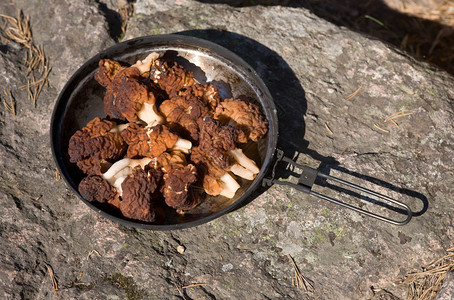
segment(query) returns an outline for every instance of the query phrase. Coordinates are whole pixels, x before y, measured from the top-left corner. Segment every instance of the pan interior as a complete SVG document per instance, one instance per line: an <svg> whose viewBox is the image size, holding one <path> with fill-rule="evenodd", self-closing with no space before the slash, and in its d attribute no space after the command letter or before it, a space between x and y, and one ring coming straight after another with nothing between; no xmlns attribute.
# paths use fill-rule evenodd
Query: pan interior
<svg viewBox="0 0 454 300"><path fill-rule="evenodd" d="M137 48L132 48L120 51L107 51L94 58L81 67L66 85L59 97L52 121L52 142L54 154L62 176L74 191L87 205L109 218L125 223L132 226L153 229L164 229L169 226L184 227L206 222L232 209L255 189L260 182L264 172L263 168L255 180L249 181L236 177L241 186L234 198L230 199L220 196L209 196L203 193L204 201L197 207L181 215L175 213L173 209L168 209L164 223L160 224L143 224L125 220L121 215L117 215L107 207L86 201L78 192L78 184L85 175L79 170L75 164L69 162L68 145L70 137L95 117L105 117L103 106L103 99L106 89L96 82L94 75L97 70L97 63L100 58L107 58L129 64L145 58L150 52L158 52L164 60L175 61L194 73L195 79L201 83L209 82L217 86L223 99L232 97L236 98L244 96L252 99L262 108L269 121L275 117L271 97L259 78L253 78L253 71L207 49L188 45L147 45ZM275 140L271 128L274 123L270 121L270 132L257 143L249 143L242 147L246 155L255 160L259 167L266 165L271 158L275 145Z"/></svg>

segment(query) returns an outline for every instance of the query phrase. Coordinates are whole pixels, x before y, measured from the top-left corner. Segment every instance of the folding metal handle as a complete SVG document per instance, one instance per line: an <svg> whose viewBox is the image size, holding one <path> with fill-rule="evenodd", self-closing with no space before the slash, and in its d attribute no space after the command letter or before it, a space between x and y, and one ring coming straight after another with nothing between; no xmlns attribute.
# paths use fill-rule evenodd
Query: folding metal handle
<svg viewBox="0 0 454 300"><path fill-rule="evenodd" d="M289 158L285 157L283 151L278 149L276 155L277 159L272 169L271 178L265 178L262 183L265 186L270 186L273 184L285 185L290 186L298 190L328 201L341 206L371 217L396 225L405 225L412 219L412 211L406 204L376 192L341 179L328 175L322 173L317 170L310 167L298 164ZM402 208L406 211L406 219L402 221L395 220L360 208L343 202L316 192L312 191L312 187L315 182L317 177L327 179L360 191L366 194L368 194L389 202ZM277 164L281 161L283 161L302 170L297 184L286 181L275 179L275 171Z"/></svg>

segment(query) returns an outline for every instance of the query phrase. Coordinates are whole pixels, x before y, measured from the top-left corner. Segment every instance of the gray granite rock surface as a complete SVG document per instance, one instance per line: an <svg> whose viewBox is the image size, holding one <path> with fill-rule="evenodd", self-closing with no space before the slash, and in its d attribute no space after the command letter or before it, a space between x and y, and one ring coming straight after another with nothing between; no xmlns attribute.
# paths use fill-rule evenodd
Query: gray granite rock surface
<svg viewBox="0 0 454 300"><path fill-rule="evenodd" d="M20 8L30 19L34 40L43 45L51 64L50 86L44 89L35 109L21 86L26 83L23 59L26 50L16 44L2 40L0 46L0 86L12 91L17 101L17 116L13 115L2 106L0 112L0 299L369 299L373 298L372 288L386 290L390 299L406 297L407 287L398 283L407 273L417 271L453 247L454 233L452 196L454 192L453 138L454 126L454 77L429 65L415 61L403 53L380 42L326 22L302 8L253 6L236 8L221 4L206 4L191 0L136 1L124 35L112 34L112 13L116 8L117 2L87 1L38 1L13 0L0 3L0 12L14 16ZM141 36L176 33L200 37L222 45L239 55L255 69L269 88L277 106L279 119L279 148L296 161L390 195L408 204L415 213L409 224L399 227L370 218L283 186L275 185L264 191L244 207L204 225L177 231L159 232L140 230L121 226L97 214L81 202L55 174L56 167L50 150L49 127L55 100L65 83L82 63L121 38L125 40ZM293 268L288 255L294 259L301 272L315 287L311 294L292 285ZM313 189L330 196L351 198L347 192L320 181L321 186ZM400 111L411 113L395 119L395 125L386 118ZM52 289L51 270L58 284L58 291ZM187 248L182 254L177 251L179 244ZM402 215L394 212L393 217L403 219ZM345 99L359 89L352 99Z"/></svg>

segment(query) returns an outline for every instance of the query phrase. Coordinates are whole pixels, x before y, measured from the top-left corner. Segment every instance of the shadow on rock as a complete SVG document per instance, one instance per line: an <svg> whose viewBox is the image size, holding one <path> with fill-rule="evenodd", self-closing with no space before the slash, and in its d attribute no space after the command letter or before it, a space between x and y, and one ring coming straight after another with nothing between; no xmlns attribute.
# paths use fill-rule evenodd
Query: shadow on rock
<svg viewBox="0 0 454 300"><path fill-rule="evenodd" d="M260 5L267 6L281 6L306 8L316 15L330 22L370 36L392 44L396 47L406 52L416 59L430 63L454 75L454 55L452 55L452 46L454 42L454 28L437 22L406 14L393 9L382 0L359 1L355 0L328 0L324 1L314 0L301 1L296 0L197 0L204 3L222 3L237 7L244 7ZM402 3L411 5L412 1L403 1Z"/></svg>

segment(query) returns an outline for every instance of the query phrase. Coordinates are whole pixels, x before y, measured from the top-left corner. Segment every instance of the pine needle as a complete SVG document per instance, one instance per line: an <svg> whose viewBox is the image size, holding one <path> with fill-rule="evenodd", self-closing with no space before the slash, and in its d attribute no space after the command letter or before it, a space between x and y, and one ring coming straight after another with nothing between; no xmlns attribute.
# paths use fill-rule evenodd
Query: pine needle
<svg viewBox="0 0 454 300"><path fill-rule="evenodd" d="M331 130L326 122L324 122L324 126L326 130L327 130L330 135L333 135L334 134L332 130Z"/></svg>
<svg viewBox="0 0 454 300"><path fill-rule="evenodd" d="M350 100L358 94L361 89L362 89L363 85L361 85L358 89L344 99L347 101L349 101Z"/></svg>
<svg viewBox="0 0 454 300"><path fill-rule="evenodd" d="M377 19L371 16L367 15L364 16L366 17L364 18L369 19L383 27L385 27L385 24Z"/></svg>
<svg viewBox="0 0 454 300"><path fill-rule="evenodd" d="M208 285L208 283L197 283L195 284L191 284L184 286L183 286L180 288L185 289L195 287Z"/></svg>
<svg viewBox="0 0 454 300"><path fill-rule="evenodd" d="M375 127L381 131L384 132L389 133L390 131L385 129L381 127L376 123L375 122L374 127Z"/></svg>
<svg viewBox="0 0 454 300"><path fill-rule="evenodd" d="M396 118L402 117L405 116L413 114L407 110L403 110L401 111L400 111L389 116L383 121L385 123Z"/></svg>
<svg viewBox="0 0 454 300"><path fill-rule="evenodd" d="M37 100L44 86L45 85L49 86L48 77L51 70L49 65L49 61L44 52L44 47L41 45L36 46L33 42L31 27L30 22L28 17L24 15L22 11L18 9L18 14L17 18L2 14L0 14L0 18L4 18L4 25L1 31L5 34L1 37L19 44L28 49L25 54L24 64L27 68L26 74L27 82L26 88L29 99L32 100L33 106L35 109L37 102Z"/></svg>
<svg viewBox="0 0 454 300"><path fill-rule="evenodd" d="M52 267L50 265L46 264L46 267L48 271L51 278L51 281L54 292L58 290L58 284L55 278L55 277Z"/></svg>
<svg viewBox="0 0 454 300"><path fill-rule="evenodd" d="M409 289L408 294L408 300L433 300L441 288L448 273L454 270L454 248L447 250L447 254L441 258L431 263L427 266L422 268L422 272L408 273L405 279L397 283L402 284L407 284Z"/></svg>
<svg viewBox="0 0 454 300"><path fill-rule="evenodd" d="M291 262L294 269L294 275L292 278L292 286L296 286L298 289L302 289L305 291L303 292L312 293L314 292L314 288L312 284L301 272L297 266L294 260L291 256L290 253L288 256Z"/></svg>
<svg viewBox="0 0 454 300"><path fill-rule="evenodd" d="M99 256L101 256L98 251L93 249L94 250L91 250L87 256L87 260L88 259L92 256L90 255L97 254Z"/></svg>
<svg viewBox="0 0 454 300"><path fill-rule="evenodd" d="M16 102L13 96L12 95L11 91L8 92L5 87L4 90L5 98L2 99L3 104L5 108L13 113L13 116L16 116Z"/></svg>

